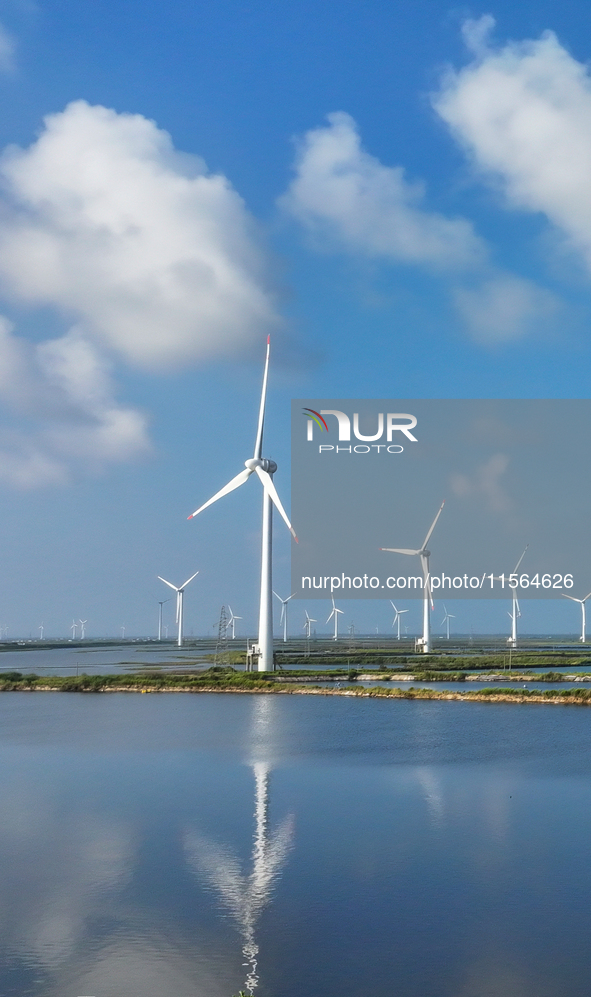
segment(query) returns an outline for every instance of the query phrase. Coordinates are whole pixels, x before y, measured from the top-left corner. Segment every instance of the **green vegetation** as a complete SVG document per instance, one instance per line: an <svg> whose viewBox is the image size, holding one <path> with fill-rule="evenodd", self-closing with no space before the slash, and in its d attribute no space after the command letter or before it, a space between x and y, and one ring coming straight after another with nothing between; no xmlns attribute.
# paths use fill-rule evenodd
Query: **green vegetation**
<svg viewBox="0 0 591 997"><path fill-rule="evenodd" d="M452 690L420 687L413 685L402 688L393 683L366 688L354 681L323 688L313 682L326 679L326 673L312 673L300 681L287 673L252 673L238 672L231 666L214 666L206 670L186 672L138 672L133 674L85 675L50 678L13 671L0 676L0 692L21 691L53 691L87 693L130 692L142 693L191 692L255 693L259 692L324 695L345 695L363 698L420 699L440 700L567 703L591 705L591 687L561 689L533 690L517 686L479 689ZM534 677L551 683L563 678L561 673L550 672ZM417 681L431 680L433 672L417 673ZM466 673L447 673L446 678L463 679ZM341 671L340 678L353 678L347 671ZM531 673L520 673L519 678L531 677ZM439 672L437 678L444 677Z"/></svg>

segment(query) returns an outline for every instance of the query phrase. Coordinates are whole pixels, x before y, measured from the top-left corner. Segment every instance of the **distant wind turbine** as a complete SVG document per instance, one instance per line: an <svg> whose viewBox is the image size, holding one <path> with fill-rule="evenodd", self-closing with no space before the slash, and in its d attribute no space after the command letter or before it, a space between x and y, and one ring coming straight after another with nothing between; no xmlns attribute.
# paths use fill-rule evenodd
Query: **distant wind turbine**
<svg viewBox="0 0 591 997"><path fill-rule="evenodd" d="M305 614L306 620L303 628L305 631L307 639L309 640L311 635L311 624L318 621L317 620L310 618L308 614L307 610L305 610Z"/></svg>
<svg viewBox="0 0 591 997"><path fill-rule="evenodd" d="M429 569L429 563L430 551L426 548L445 503L443 501L420 549L408 549L380 548L385 551L419 557L423 575L423 636L418 642L423 653L430 653L430 610L433 606L431 593Z"/></svg>
<svg viewBox="0 0 591 997"><path fill-rule="evenodd" d="M172 589L177 593L176 608L176 622L178 626L178 632L177 645L182 647L183 637L183 603L184 591L188 584L195 578L199 571L196 571L182 586L178 587L160 576L156 577Z"/></svg>
<svg viewBox="0 0 591 997"><path fill-rule="evenodd" d="M127 626L123 625L120 627L122 639L126 638L125 637L126 627Z"/></svg>
<svg viewBox="0 0 591 997"><path fill-rule="evenodd" d="M455 618L455 614L449 614L446 608L445 604L443 604L444 611L445 615L441 625L446 625L446 634L448 641L450 637L449 619Z"/></svg>
<svg viewBox="0 0 591 997"><path fill-rule="evenodd" d="M230 611L230 617L226 625L226 630L231 627L232 633L232 639L235 639L235 620L242 620L242 618L233 614L233 612L230 605L228 603L228 607Z"/></svg>
<svg viewBox="0 0 591 997"><path fill-rule="evenodd" d="M507 642L511 648L517 648L517 619L521 617L521 614L519 604L517 597L517 586L512 588L512 610L508 614L512 622L512 629L511 636L507 638ZM513 574L516 574L530 544L527 544L515 567Z"/></svg>
<svg viewBox="0 0 591 997"><path fill-rule="evenodd" d="M392 606L395 611L395 615L392 624L393 628L397 624L397 639L400 640L400 621L402 614L408 612L408 610L400 610L400 612L391 600L390 600Z"/></svg>
<svg viewBox="0 0 591 997"><path fill-rule="evenodd" d="M158 626L158 640L160 641L162 638L162 625L163 605L171 599L167 599L165 600L158 600L159 607Z"/></svg>
<svg viewBox="0 0 591 997"><path fill-rule="evenodd" d="M297 537L277 493L273 480L273 476L277 469L276 462L262 457L263 434L270 348L270 337L268 337L258 421L253 457L245 461L245 468L211 498L187 518L192 519L213 503L246 482L252 473L256 473L263 487L263 502L261 576L259 616L259 632L258 645L254 645L253 652L258 656L257 671L272 671L274 667L273 646L272 579L272 505L274 504L297 543Z"/></svg>
<svg viewBox="0 0 591 997"><path fill-rule="evenodd" d="M42 623L38 628L40 632L40 640L43 640L44 634L44 624Z"/></svg>
<svg viewBox="0 0 591 997"><path fill-rule="evenodd" d="M283 641L286 642L287 640L287 605L290 600L294 597L295 593L294 593L284 600L274 591L273 594L278 598L282 605L280 620L280 624L283 623Z"/></svg>
<svg viewBox="0 0 591 997"><path fill-rule="evenodd" d="M334 597L330 597L332 598L332 610L326 622L327 624L334 617L334 635L333 639L336 641L338 638L338 614L344 615L344 611L338 610L335 604Z"/></svg>
<svg viewBox="0 0 591 997"><path fill-rule="evenodd" d="M562 592L562 594L567 598L573 601L578 602L581 606L582 623L581 636L578 640L582 643L586 643L586 602L591 596L591 592L583 599L579 599Z"/></svg>
<svg viewBox="0 0 591 997"><path fill-rule="evenodd" d="M81 634L80 639L83 640L85 639L85 624L89 621L87 620L83 620L79 620L81 630Z"/></svg>
<svg viewBox="0 0 591 997"><path fill-rule="evenodd" d="M72 640L76 640L77 623L73 620L72 626L70 628L72 631Z"/></svg>

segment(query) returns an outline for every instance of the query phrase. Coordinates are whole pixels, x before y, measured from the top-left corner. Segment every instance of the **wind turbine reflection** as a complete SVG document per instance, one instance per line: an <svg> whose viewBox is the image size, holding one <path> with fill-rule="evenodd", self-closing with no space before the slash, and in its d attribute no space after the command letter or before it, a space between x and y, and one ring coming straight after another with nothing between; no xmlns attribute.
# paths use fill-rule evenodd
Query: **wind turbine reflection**
<svg viewBox="0 0 591 997"><path fill-rule="evenodd" d="M188 863L194 872L205 877L218 894L223 905L233 916L242 939L243 964L247 970L244 989L251 994L259 984L258 967L259 949L255 935L261 914L272 898L273 889L285 864L288 853L293 844L294 822L292 815L287 816L275 831L269 831L269 780L271 768L267 762L256 762L252 765L255 782L255 824L251 857L252 871L244 874L237 856L228 848L217 844L197 834L189 833L185 835L185 848Z"/></svg>

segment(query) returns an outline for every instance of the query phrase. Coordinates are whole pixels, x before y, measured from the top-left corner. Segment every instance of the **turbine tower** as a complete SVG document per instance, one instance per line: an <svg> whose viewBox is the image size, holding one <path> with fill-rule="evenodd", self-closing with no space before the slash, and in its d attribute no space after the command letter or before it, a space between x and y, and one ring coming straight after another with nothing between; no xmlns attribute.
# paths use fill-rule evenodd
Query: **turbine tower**
<svg viewBox="0 0 591 997"><path fill-rule="evenodd" d="M305 620L304 628L306 635L306 637L309 641L311 634L311 625L313 622L317 622L317 620L310 618L308 614L307 610L305 610L306 622Z"/></svg>
<svg viewBox="0 0 591 997"><path fill-rule="evenodd" d="M562 592L564 597L568 598L573 601L578 602L581 606L582 623L581 636L578 640L582 643L586 643L586 610L585 603L591 596L591 592L583 599L579 599Z"/></svg>
<svg viewBox="0 0 591 997"><path fill-rule="evenodd" d="M271 337L268 337L257 429L253 457L245 461L245 468L211 498L187 518L192 519L206 508L247 481L251 474L256 473L263 487L261 574L258 645L254 645L252 651L258 656L257 671L274 671L273 641L272 588L272 505L274 504L297 543L297 538L277 493L273 480L273 475L277 469L276 462L262 457L263 435Z"/></svg>
<svg viewBox="0 0 591 997"><path fill-rule="evenodd" d="M157 578L167 585L177 593L176 608L176 622L178 625L178 632L177 645L182 647L183 639L183 601L184 591L188 584L195 578L199 571L196 571L182 586L178 587L158 575Z"/></svg>
<svg viewBox="0 0 591 997"><path fill-rule="evenodd" d="M44 636L44 624L42 623L38 628L40 632L40 640L43 640Z"/></svg>
<svg viewBox="0 0 591 997"><path fill-rule="evenodd" d="M85 624L89 621L87 620L83 620L79 620L80 625L81 633L80 639L83 640L85 639Z"/></svg>
<svg viewBox="0 0 591 997"><path fill-rule="evenodd" d="M158 626L158 640L160 641L162 638L162 627L163 609L163 605L171 599L167 599L165 600L158 600L159 607Z"/></svg>
<svg viewBox="0 0 591 997"><path fill-rule="evenodd" d="M445 615L441 625L446 625L446 637L448 641L450 638L449 620L456 617L454 614L449 614L446 608L445 604L443 604L444 611Z"/></svg>
<svg viewBox="0 0 591 997"><path fill-rule="evenodd" d="M397 626L397 639L400 640L400 619L402 614L408 612L408 610L403 610L399 611L392 601L390 600L392 606L395 611L395 615L392 623L392 627Z"/></svg>
<svg viewBox="0 0 591 997"><path fill-rule="evenodd" d="M77 623L73 620L72 626L70 628L72 631L72 640L76 640Z"/></svg>
<svg viewBox="0 0 591 997"><path fill-rule="evenodd" d="M382 548L380 550L413 556L419 556L423 575L423 637L417 641L423 653L430 653L430 608L433 608L429 575L429 563L430 551L426 548L445 503L443 501L420 549L406 549Z"/></svg>
<svg viewBox="0 0 591 997"><path fill-rule="evenodd" d="M229 604L228 603L228 607L230 611L230 618L226 625L226 630L231 627L232 631L232 639L235 639L235 620L242 620L242 618L234 615Z"/></svg>
<svg viewBox="0 0 591 997"><path fill-rule="evenodd" d="M521 614L519 604L517 597L517 585L512 590L512 610L508 614L512 622L512 629L511 636L507 638L507 642L511 648L517 648L517 619L521 617ZM513 574L516 574L526 552L530 544L527 544L515 567Z"/></svg>
<svg viewBox="0 0 591 997"><path fill-rule="evenodd" d="M286 642L287 640L287 605L290 600L294 597L295 593L289 596L286 600L282 600L280 596L274 591L273 594L278 598L282 605L281 615L280 620L280 624L283 623L283 641Z"/></svg>
<svg viewBox="0 0 591 997"><path fill-rule="evenodd" d="M339 610L336 606L334 601L334 597L331 597L332 601L332 610L326 622L327 623L334 617L334 635L333 639L336 641L338 638L338 614L344 615L344 611Z"/></svg>

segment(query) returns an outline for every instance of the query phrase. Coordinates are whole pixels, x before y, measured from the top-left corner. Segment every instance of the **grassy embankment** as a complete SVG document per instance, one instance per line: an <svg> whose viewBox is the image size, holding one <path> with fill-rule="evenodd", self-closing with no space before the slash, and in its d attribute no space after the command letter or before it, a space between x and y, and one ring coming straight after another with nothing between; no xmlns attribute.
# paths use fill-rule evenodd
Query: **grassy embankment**
<svg viewBox="0 0 591 997"><path fill-rule="evenodd" d="M21 691L29 692L53 691L91 693L126 692L210 692L308 694L323 695L341 695L371 698L559 703L591 705L591 688L532 690L521 688L488 688L472 691L438 690L431 688L380 686L369 688L349 683L339 688L324 688L314 685L282 681L282 675L235 672L232 668L213 668L204 671L187 673L154 672L119 675L56 677L49 678L12 672L0 676L0 692Z"/></svg>

